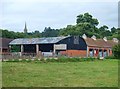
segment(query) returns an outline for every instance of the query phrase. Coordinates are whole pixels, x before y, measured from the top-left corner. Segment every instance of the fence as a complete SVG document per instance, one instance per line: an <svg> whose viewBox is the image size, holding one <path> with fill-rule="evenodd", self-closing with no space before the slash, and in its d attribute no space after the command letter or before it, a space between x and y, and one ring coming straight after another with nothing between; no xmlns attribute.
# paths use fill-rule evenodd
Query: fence
<svg viewBox="0 0 120 89"><path fill-rule="evenodd" d="M12 53L4 53L0 54L0 60L7 60L20 59L35 59L37 57L36 53L22 53L22 54L19 52L16 52Z"/></svg>
<svg viewBox="0 0 120 89"><path fill-rule="evenodd" d="M58 54L54 54L51 52L39 52L38 54L36 53L24 53L18 52L14 52L12 53L4 53L0 54L0 59L1 61L14 60L18 59L19 61L19 59L22 60L30 59L31 60L39 59L48 58L54 58L67 57L74 57L72 56L68 56L70 55L60 53ZM81 57L79 56L73 56L76 57Z"/></svg>

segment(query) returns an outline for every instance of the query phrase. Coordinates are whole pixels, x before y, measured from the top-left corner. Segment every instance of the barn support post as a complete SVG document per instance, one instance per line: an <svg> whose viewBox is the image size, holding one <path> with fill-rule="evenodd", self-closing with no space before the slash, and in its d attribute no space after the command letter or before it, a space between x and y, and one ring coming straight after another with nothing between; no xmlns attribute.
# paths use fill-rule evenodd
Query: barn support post
<svg viewBox="0 0 120 89"><path fill-rule="evenodd" d="M98 47L98 52L97 56L99 59L99 49Z"/></svg>
<svg viewBox="0 0 120 89"><path fill-rule="evenodd" d="M93 56L95 59L95 48L93 48Z"/></svg>
<svg viewBox="0 0 120 89"><path fill-rule="evenodd" d="M87 45L87 56L86 54L87 58L89 54L89 47Z"/></svg>
<svg viewBox="0 0 120 89"><path fill-rule="evenodd" d="M110 56L109 51L109 49L107 49L107 53L109 57Z"/></svg>
<svg viewBox="0 0 120 89"><path fill-rule="evenodd" d="M102 56L104 59L104 49L102 49Z"/></svg>
<svg viewBox="0 0 120 89"><path fill-rule="evenodd" d="M94 53L93 51L94 58L96 58L96 51L97 51L95 47L94 49Z"/></svg>
<svg viewBox="0 0 120 89"><path fill-rule="evenodd" d="M11 45L9 45L9 52L11 52Z"/></svg>
<svg viewBox="0 0 120 89"><path fill-rule="evenodd" d="M56 52L55 47L55 43L53 46L53 55L54 57Z"/></svg>
<svg viewBox="0 0 120 89"><path fill-rule="evenodd" d="M21 45L21 55L20 55L21 57L24 50L23 45Z"/></svg>
<svg viewBox="0 0 120 89"><path fill-rule="evenodd" d="M39 46L40 45L36 44L36 52L37 56L39 52Z"/></svg>
<svg viewBox="0 0 120 89"><path fill-rule="evenodd" d="M2 46L0 49L0 53L2 54Z"/></svg>

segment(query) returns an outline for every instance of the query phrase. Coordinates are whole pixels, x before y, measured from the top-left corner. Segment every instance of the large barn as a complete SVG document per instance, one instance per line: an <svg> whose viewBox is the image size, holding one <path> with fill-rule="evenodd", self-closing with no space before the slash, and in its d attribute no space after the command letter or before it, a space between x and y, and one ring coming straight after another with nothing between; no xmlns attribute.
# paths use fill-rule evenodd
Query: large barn
<svg viewBox="0 0 120 89"><path fill-rule="evenodd" d="M24 38L16 39L9 43L10 46L16 45L20 47L21 54L22 53L34 53L39 54L37 53L41 52L43 56L51 56L62 55L70 57L104 57L112 55L112 47L118 43L118 41L115 37L113 40L107 40L107 38L105 37L102 39L97 39L95 38L97 37L93 36L90 38L89 38L84 34L82 37L78 36L66 36L56 37L40 38Z"/></svg>

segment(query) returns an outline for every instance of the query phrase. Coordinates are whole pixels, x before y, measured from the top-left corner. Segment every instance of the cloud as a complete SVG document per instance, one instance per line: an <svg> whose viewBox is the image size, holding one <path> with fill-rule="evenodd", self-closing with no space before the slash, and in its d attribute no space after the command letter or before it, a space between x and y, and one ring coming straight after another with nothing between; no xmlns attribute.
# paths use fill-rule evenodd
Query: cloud
<svg viewBox="0 0 120 89"><path fill-rule="evenodd" d="M0 15L2 18L0 22L0 27L16 31L23 31L24 26L24 22L26 21L29 29L29 31L33 31L37 29L40 31L43 31L45 26L49 26L53 28L60 28L64 27L68 24L76 24L76 16L83 13L88 12L93 15L93 17L97 18L100 22L100 26L105 24L109 26L109 27L116 26L117 26L117 21L116 21L118 17L117 16L118 12L117 11L117 0L114 1L114 2L111 0L103 0L106 2L98 1L90 0L88 3L88 0L81 1L79 0L40 0L2 0L2 12Z"/></svg>

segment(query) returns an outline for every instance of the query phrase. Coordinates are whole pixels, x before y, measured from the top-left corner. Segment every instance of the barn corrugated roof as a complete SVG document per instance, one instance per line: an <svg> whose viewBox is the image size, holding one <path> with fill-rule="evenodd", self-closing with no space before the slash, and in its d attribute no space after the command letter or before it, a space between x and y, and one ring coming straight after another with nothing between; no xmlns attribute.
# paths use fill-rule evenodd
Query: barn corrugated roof
<svg viewBox="0 0 120 89"><path fill-rule="evenodd" d="M70 36L63 36L61 37L55 37L41 38L22 38L16 39L9 43L10 45L14 45L27 44L45 44L56 43L63 39L67 38L68 37Z"/></svg>

